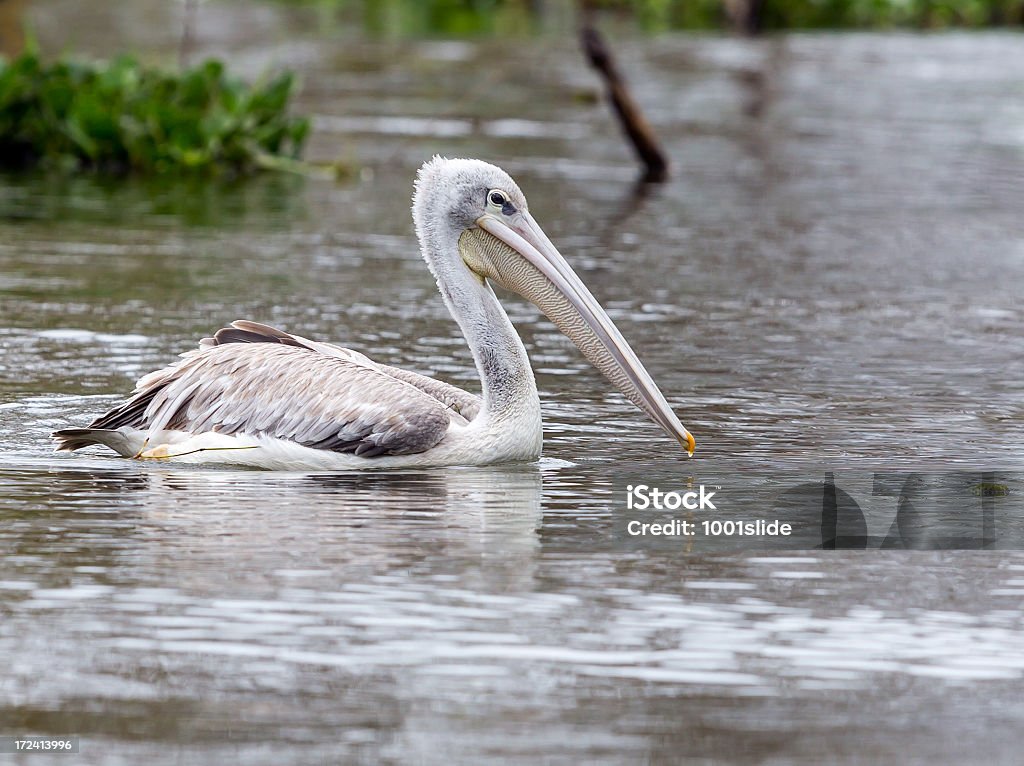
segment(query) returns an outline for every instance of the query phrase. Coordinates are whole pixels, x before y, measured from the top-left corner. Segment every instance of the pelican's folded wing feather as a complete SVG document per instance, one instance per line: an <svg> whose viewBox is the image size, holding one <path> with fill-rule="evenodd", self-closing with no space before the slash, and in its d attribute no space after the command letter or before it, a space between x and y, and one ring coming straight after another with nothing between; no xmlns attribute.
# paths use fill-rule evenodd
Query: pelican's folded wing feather
<svg viewBox="0 0 1024 766"><path fill-rule="evenodd" d="M324 354L367 364L394 378L412 385L436 399L468 420L474 420L482 407L482 398L446 383L415 372L374 362L362 354L335 344L316 341L294 335L267 325L246 320L237 320L229 327L219 330L213 338L202 339L200 348L231 343L249 343L262 342L277 343L307 348Z"/></svg>
<svg viewBox="0 0 1024 766"><path fill-rule="evenodd" d="M309 447L366 456L413 454L426 451L441 441L453 420L463 423L467 421L441 401L408 382L397 379L360 354L335 347L336 352L325 353L319 348L330 344L306 343L285 334L273 343L252 337L260 332L234 326L216 334L222 338L208 339L174 365L141 378L131 399L92 422L90 429L115 429L126 426L150 431L178 430L196 434L211 431L228 434L241 433L289 440Z"/></svg>
<svg viewBox="0 0 1024 766"><path fill-rule="evenodd" d="M479 413L482 407L482 399L478 396L470 393L444 382L407 370L386 365L378 365L381 371L399 380L410 384L439 401L469 421L473 420Z"/></svg>

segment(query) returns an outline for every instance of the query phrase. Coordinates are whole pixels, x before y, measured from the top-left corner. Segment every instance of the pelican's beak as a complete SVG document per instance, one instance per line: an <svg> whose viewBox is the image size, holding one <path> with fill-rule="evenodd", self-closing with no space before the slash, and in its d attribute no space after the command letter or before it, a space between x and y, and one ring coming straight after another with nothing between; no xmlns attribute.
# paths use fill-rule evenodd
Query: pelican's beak
<svg viewBox="0 0 1024 766"><path fill-rule="evenodd" d="M480 229L467 229L459 243L463 258L472 270L533 302L580 350L587 359L620 391L682 445L691 457L695 447L694 438L683 426L646 370L606 313L528 212L516 211L511 215L486 213L476 221Z"/></svg>

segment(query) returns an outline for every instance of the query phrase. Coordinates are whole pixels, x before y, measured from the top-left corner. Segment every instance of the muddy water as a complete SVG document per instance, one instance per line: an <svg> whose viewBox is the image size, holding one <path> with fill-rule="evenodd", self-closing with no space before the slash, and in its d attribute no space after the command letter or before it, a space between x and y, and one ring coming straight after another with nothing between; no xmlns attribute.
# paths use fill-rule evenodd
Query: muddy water
<svg viewBox="0 0 1024 766"><path fill-rule="evenodd" d="M867 511L880 504L878 472L930 471L930 476L1014 475L1020 468L1024 262L1024 113L1019 104L1024 61L1018 36L795 36L762 43L676 37L620 42L622 60L674 160L676 179L659 188L636 188L632 163L572 46L555 37L498 42L343 43L315 31L316 14L253 4L208 4L196 54L225 50L244 72L281 62L305 72L304 108L318 115L312 156L356 160L362 172L341 184L281 177L214 185L4 177L0 195L0 653L0 733L80 734L85 763L246 763L629 762L837 763L1014 762L1022 720L1024 555L1010 551L824 551L807 540L789 550L724 552L709 544L672 549L625 546L615 537L627 479L717 485L726 510L750 510L790 485L831 475ZM99 453L53 456L46 436L53 427L86 421L125 394L134 380L233 318L248 317L350 345L376 358L475 386L470 358L416 251L408 210L414 168L433 152L493 159L518 178L538 219L618 323L699 442L691 462L602 381L534 308L506 301L532 355L546 415L544 460L534 465L354 476L187 470L117 461ZM172 52L177 44L163 3L67 23L73 4L42 2L31 11L43 45L96 50L129 45ZM995 501L1007 549L1022 539L1013 485ZM945 511L970 536L975 510L955 501Z"/></svg>

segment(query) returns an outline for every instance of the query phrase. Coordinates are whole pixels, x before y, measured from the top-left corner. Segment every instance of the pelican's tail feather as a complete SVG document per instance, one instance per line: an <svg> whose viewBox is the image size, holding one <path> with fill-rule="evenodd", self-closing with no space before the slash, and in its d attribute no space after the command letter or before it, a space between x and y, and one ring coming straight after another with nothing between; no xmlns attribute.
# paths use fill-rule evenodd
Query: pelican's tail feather
<svg viewBox="0 0 1024 766"><path fill-rule="evenodd" d="M58 441L55 451L73 451L87 446L96 445L106 446L124 456L129 457L135 454L134 446L127 434L119 430L96 428L68 428L53 432L52 437Z"/></svg>

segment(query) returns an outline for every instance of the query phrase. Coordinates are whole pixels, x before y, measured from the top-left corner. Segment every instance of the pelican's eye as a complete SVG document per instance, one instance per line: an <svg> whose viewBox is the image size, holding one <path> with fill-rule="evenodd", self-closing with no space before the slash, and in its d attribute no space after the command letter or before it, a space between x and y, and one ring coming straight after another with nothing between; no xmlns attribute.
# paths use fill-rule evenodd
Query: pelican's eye
<svg viewBox="0 0 1024 766"><path fill-rule="evenodd" d="M508 194L500 190L496 189L488 192L487 199L490 205L494 207L499 208L504 215L511 215L515 213L516 209L510 200Z"/></svg>

